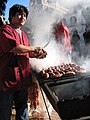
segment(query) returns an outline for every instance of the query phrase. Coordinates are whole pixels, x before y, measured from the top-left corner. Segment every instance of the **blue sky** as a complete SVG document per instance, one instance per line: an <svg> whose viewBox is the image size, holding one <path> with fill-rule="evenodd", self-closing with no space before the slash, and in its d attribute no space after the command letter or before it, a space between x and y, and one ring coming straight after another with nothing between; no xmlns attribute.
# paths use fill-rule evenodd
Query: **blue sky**
<svg viewBox="0 0 90 120"><path fill-rule="evenodd" d="M7 4L6 4L5 17L7 21L8 19L9 9L12 5L17 4L21 4L26 6L27 8L29 5L30 0L8 0Z"/></svg>

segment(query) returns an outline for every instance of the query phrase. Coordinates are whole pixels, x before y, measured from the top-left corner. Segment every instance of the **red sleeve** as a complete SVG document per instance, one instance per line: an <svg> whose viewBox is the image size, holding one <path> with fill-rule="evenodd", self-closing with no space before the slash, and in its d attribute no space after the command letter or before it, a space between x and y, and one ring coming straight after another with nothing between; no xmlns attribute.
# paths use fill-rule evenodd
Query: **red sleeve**
<svg viewBox="0 0 90 120"><path fill-rule="evenodd" d="M30 58L36 58L36 55L34 53L30 52L29 55Z"/></svg>
<svg viewBox="0 0 90 120"><path fill-rule="evenodd" d="M13 48L16 46L16 42L13 40L12 39L10 35L6 36L5 33L5 31L3 32L0 31L0 46L4 53L8 52Z"/></svg>
<svg viewBox="0 0 90 120"><path fill-rule="evenodd" d="M18 33L9 25L6 25L0 29L0 46L4 53L8 52L12 49L20 44L19 37Z"/></svg>

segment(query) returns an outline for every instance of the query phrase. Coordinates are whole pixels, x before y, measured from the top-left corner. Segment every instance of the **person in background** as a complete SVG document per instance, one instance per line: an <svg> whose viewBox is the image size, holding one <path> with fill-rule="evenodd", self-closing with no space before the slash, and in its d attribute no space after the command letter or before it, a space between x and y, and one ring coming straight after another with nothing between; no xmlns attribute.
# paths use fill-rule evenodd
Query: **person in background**
<svg viewBox="0 0 90 120"><path fill-rule="evenodd" d="M90 30L86 25L85 32L83 34L85 46L88 46L86 45L90 44Z"/></svg>
<svg viewBox="0 0 90 120"><path fill-rule="evenodd" d="M74 30L72 35L71 38L72 52L72 61L78 63L79 62L80 54L81 56L80 47L80 37L77 30Z"/></svg>
<svg viewBox="0 0 90 120"><path fill-rule="evenodd" d="M0 120L10 120L11 110L13 102L14 101L16 113L16 120L28 120L28 108L27 104L28 96L28 87L32 85L31 69L30 64L30 57L33 58L42 59L46 57L47 53L42 47L36 47L30 46L27 36L21 29L21 28L25 23L27 19L28 15L28 11L26 7L22 5L16 4L12 6L9 11L9 20L10 24L3 25L0 29Z"/></svg>
<svg viewBox="0 0 90 120"><path fill-rule="evenodd" d="M67 52L67 53L71 54L72 48L70 41L70 33L68 27L64 25L63 21L61 19L59 22L55 24L53 28L53 32L55 36L56 41L59 45L63 45L65 49Z"/></svg>
<svg viewBox="0 0 90 120"><path fill-rule="evenodd" d="M90 57L89 52L90 54L90 49L89 51L90 45L90 27L86 25L85 32L83 34L85 47L84 52L84 56L87 57L87 56Z"/></svg>

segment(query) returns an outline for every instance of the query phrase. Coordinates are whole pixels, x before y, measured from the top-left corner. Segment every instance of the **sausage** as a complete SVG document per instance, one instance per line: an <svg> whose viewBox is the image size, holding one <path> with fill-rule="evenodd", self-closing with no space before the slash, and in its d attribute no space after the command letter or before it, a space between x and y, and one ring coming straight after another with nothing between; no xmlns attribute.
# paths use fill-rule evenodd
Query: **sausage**
<svg viewBox="0 0 90 120"><path fill-rule="evenodd" d="M68 71L64 74L75 75L76 73L72 71Z"/></svg>
<svg viewBox="0 0 90 120"><path fill-rule="evenodd" d="M41 70L40 73L42 75L46 74L45 73L45 70Z"/></svg>
<svg viewBox="0 0 90 120"><path fill-rule="evenodd" d="M45 73L43 76L47 79L49 78L49 73Z"/></svg>
<svg viewBox="0 0 90 120"><path fill-rule="evenodd" d="M63 74L57 73L59 74L55 74L56 79L57 78L60 78Z"/></svg>
<svg viewBox="0 0 90 120"><path fill-rule="evenodd" d="M66 73L61 76L64 77L74 76L76 73L72 71L70 71L66 72Z"/></svg>

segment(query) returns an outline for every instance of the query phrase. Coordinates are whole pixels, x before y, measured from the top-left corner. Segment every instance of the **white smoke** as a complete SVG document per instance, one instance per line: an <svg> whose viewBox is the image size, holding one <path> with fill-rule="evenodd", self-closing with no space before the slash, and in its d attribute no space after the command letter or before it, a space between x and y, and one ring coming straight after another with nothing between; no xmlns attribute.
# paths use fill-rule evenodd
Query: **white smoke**
<svg viewBox="0 0 90 120"><path fill-rule="evenodd" d="M40 69L43 68L44 67L48 67L53 65L57 65L63 62L67 62L69 61L68 58L64 52L64 51L58 49L58 45L55 43L54 38L52 34L52 31L53 25L57 19L61 19L63 16L59 14L55 11L50 11L48 12L42 9L38 9L37 5L36 7L32 8L30 8L30 13L26 24L29 29L30 29L33 36L32 43L32 45L37 46L42 46L42 47L51 39L52 39L50 43L45 49L46 50L48 54L46 58L41 60L36 59L32 59L31 63L33 67L37 66L38 65ZM83 5L83 6L87 4L90 3L90 0L87 0L87 2L86 4L86 0L71 0L73 1L69 0L48 0L49 3L55 3L59 5L69 9L78 5ZM30 40L31 42L31 37ZM41 65L41 68L40 67Z"/></svg>
<svg viewBox="0 0 90 120"><path fill-rule="evenodd" d="M54 39L54 37L52 33L53 29L53 25L55 21L59 18L61 17L56 13L54 12L52 13L43 11L43 10L38 11L34 10L34 12L33 10L34 14L33 16L33 12L32 14L30 10L30 14L28 18L27 23L26 25L31 28L31 31L33 35L33 40L32 45L36 46L40 46L42 47L46 45L48 41L51 41L45 49L46 50L48 55L47 56L46 58L39 60L41 59L33 59L32 58L31 63L33 67L37 67L37 65L39 69L44 68L51 66L57 65L61 63L63 62L61 61L67 61L68 59L65 54L62 53L66 52L61 50L62 51L60 51L57 44L56 43Z"/></svg>
<svg viewBox="0 0 90 120"><path fill-rule="evenodd" d="M58 1L59 5L60 5L66 8L70 8L69 9L78 5L85 6L85 5L89 5L90 4L90 0L85 1L87 0L55 0Z"/></svg>
<svg viewBox="0 0 90 120"><path fill-rule="evenodd" d="M65 53L64 55L65 51L64 52L62 48L64 47L62 45L61 48L60 52L58 46L54 40L53 39L50 43L45 49L47 52L47 57L43 59L38 59L40 60L36 59L31 59L32 67L35 69L39 70L39 71L43 68L47 69L47 68L51 66L55 66L59 65L63 63L69 63L66 61L69 61L69 59L66 55Z"/></svg>
<svg viewBox="0 0 90 120"><path fill-rule="evenodd" d="M55 3L57 1L55 0L47 0L47 2L51 3Z"/></svg>
<svg viewBox="0 0 90 120"><path fill-rule="evenodd" d="M42 45L42 46L47 43L47 42L50 38L51 27L53 27L51 25L55 19L53 19L53 16L50 16L47 14L42 10L43 11L33 11L35 12L34 15L35 16L30 16L28 19L28 26L32 27L31 28L31 31L35 39L34 40L34 44L37 45ZM29 14L31 15L31 13Z"/></svg>

